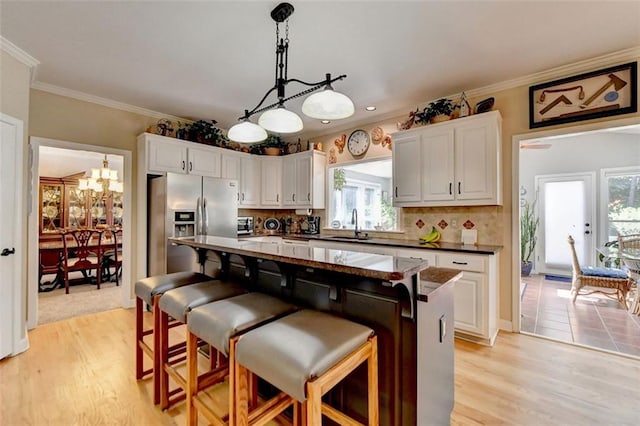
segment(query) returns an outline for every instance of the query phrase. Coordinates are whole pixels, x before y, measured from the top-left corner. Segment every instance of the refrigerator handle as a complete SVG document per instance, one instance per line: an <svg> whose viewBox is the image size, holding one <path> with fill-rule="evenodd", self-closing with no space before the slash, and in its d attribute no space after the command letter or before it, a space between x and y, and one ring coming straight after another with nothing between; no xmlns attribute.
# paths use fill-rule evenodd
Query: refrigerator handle
<svg viewBox="0 0 640 426"><path fill-rule="evenodd" d="M195 235L201 235L202 233L202 224L201 226L202 219L201 198L199 197L197 198L196 211L196 222L195 227L196 227L195 231Z"/></svg>
<svg viewBox="0 0 640 426"><path fill-rule="evenodd" d="M207 203L207 199L203 197L203 209L202 207L203 215L203 220L202 233L203 235L207 235L208 225L208 216Z"/></svg>

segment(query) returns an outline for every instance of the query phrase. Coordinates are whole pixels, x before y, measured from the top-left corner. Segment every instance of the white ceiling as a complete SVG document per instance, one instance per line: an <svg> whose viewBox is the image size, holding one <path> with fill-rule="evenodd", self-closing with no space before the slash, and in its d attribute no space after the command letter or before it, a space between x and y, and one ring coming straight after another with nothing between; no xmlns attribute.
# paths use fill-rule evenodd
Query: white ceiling
<svg viewBox="0 0 640 426"><path fill-rule="evenodd" d="M324 1L295 1L290 25L289 77L309 81L321 81L326 73L349 75L334 87L353 98L358 112L350 119L325 125L304 116L305 132L329 131L410 111L429 100L523 76L640 45L640 1ZM0 35L39 60L36 81L180 117L217 120L223 129L233 125L244 109L252 109L274 82L275 25L269 15L277 1L129 1L35 2L1 0L0 5ZM287 89L288 96L304 88L292 82ZM366 105L378 106L374 113L363 111ZM299 112L300 100L288 106Z"/></svg>
<svg viewBox="0 0 640 426"><path fill-rule="evenodd" d="M39 176L52 177L66 177L83 171L87 177L91 175L91 168L101 168L105 158L105 154L87 151L66 149L44 146L39 147ZM119 180L123 180L123 157L119 155L106 155L109 168L117 170Z"/></svg>

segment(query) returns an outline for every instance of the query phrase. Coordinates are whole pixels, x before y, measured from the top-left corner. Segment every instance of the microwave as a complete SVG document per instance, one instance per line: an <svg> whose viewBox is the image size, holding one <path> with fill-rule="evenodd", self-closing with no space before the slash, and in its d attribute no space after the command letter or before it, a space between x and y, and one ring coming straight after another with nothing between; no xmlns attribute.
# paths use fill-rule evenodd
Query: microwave
<svg viewBox="0 0 640 426"><path fill-rule="evenodd" d="M245 235L252 234L254 229L254 217L237 217L237 235Z"/></svg>

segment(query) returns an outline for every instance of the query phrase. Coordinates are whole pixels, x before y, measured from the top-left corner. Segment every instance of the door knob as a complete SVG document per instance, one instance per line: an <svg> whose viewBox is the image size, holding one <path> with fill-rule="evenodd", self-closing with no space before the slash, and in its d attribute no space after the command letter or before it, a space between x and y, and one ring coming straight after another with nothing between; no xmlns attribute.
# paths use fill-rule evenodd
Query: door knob
<svg viewBox="0 0 640 426"><path fill-rule="evenodd" d="M1 251L0 256L8 256L15 253L15 248L7 249L9 248L4 248L2 252Z"/></svg>

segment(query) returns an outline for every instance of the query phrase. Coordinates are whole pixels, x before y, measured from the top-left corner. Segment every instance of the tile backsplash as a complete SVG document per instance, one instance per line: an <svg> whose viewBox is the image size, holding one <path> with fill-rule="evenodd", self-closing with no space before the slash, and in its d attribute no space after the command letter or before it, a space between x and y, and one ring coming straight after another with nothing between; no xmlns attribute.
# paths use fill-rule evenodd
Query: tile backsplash
<svg viewBox="0 0 640 426"><path fill-rule="evenodd" d="M415 240L424 235L429 233L434 225L442 234L441 240L448 242L461 242L461 229L476 229L478 233L478 244L504 245L503 236L502 206L478 206L476 207L437 207L403 208L402 223L404 230L403 239Z"/></svg>
<svg viewBox="0 0 640 426"><path fill-rule="evenodd" d="M474 207L435 207L403 208L401 217L403 232L388 233L371 231L367 231L373 238L383 238L403 240L416 240L420 237L429 233L434 225L441 233L441 241L450 242L461 242L461 229L475 229L478 233L478 244L499 245L504 245L503 235L502 206L476 206ZM253 216L255 221L255 230L257 234L264 232L264 220L271 217L279 219L289 217L295 220L302 220L305 216L295 214L295 210L238 209L238 216ZM321 234L333 234L340 233L340 231L326 230L325 210L314 210L313 215L321 216Z"/></svg>

